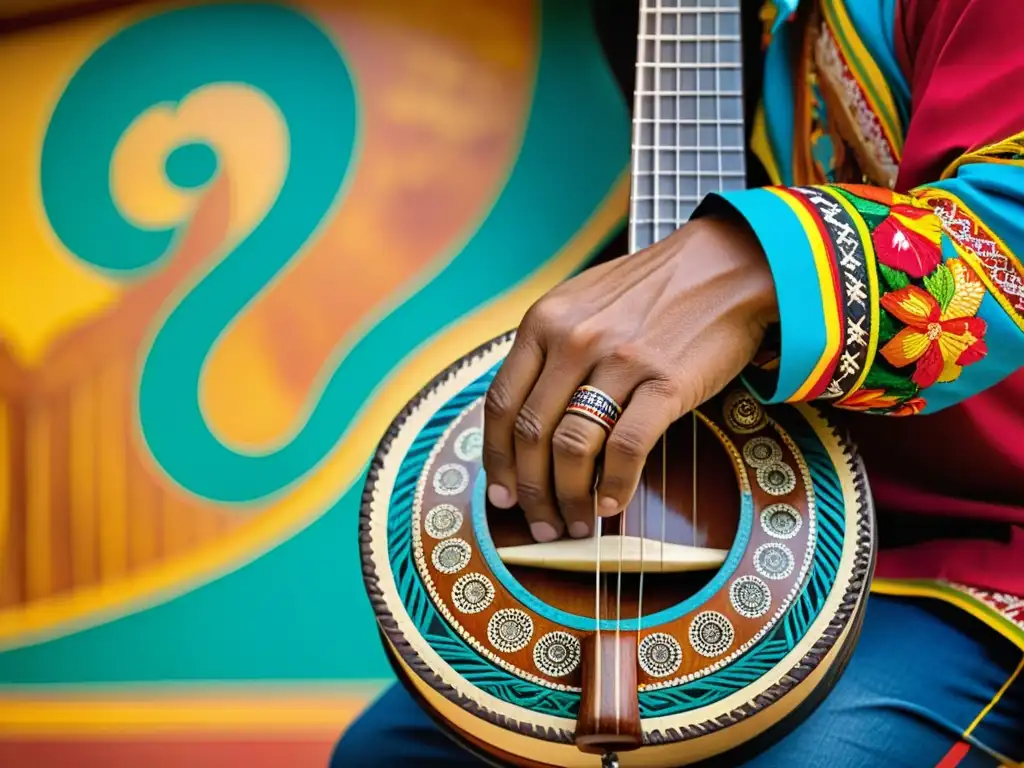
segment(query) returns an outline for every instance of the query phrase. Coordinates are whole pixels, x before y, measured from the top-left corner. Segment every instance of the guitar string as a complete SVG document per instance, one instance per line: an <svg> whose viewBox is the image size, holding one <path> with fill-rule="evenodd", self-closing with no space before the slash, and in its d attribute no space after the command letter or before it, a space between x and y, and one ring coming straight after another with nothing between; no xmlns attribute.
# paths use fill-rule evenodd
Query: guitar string
<svg viewBox="0 0 1024 768"><path fill-rule="evenodd" d="M596 550L595 565L595 609L596 637L594 658L595 670L595 682L599 693L602 689L601 648L602 648L601 633L602 613L601 609L602 597L602 574L601 559L602 519L598 513L597 494L596 489L599 473L595 471L595 486L593 494L594 532ZM596 702L597 711L595 717L595 723L601 719L601 698L600 693L592 699Z"/></svg>
<svg viewBox="0 0 1024 768"><path fill-rule="evenodd" d="M646 547L645 534L646 502L646 460L641 472L640 484L636 491L640 493L640 520L639 533L640 561L637 592L637 625L636 648L639 653L640 634L644 580L644 555ZM658 161L658 138L659 104L655 98L653 102L654 110L652 132L654 181L657 179ZM653 199L654 239L657 239L659 208L658 191L656 182L652 191ZM646 31L645 24L651 8L650 0L644 0L642 6L639 33L642 41ZM655 46L654 76L656 76L660 59L660 46ZM655 2L654 11L656 30L660 28L660 6ZM644 96L640 95L638 103L639 119L644 120ZM640 93L644 94L643 72L639 72L637 85ZM625 539L626 531L625 518L623 517L620 542ZM638 54L638 61L642 61L642 56Z"/></svg>
<svg viewBox="0 0 1024 768"><path fill-rule="evenodd" d="M599 691L603 690L602 671L602 585L607 593L607 580L604 576L601 559L603 522L598 513L597 487L600 470L595 471L593 500L595 545L596 549L595 566L595 661L595 682ZM643 20L650 8L650 0L642 0L640 4L640 26L638 31L635 70L637 81L634 93L634 117L632 126L633 168L633 185L636 181L637 155L640 140L643 94L642 82ZM620 548L618 563L617 589L618 593L615 627L617 649L621 630L622 543L625 533L624 509L619 524ZM638 220L637 191L634 187L631 194L630 205L629 252L635 251L636 225ZM618 733L620 717L618 689L620 674L615 674L616 728ZM602 697L599 692L594 698L596 709L596 718L600 720L601 714ZM615 655L617 667L619 662L619 654Z"/></svg>
<svg viewBox="0 0 1024 768"><path fill-rule="evenodd" d="M627 512L633 498L621 512L619 523L619 557L617 579L618 598L616 616L616 675L614 696L616 712L616 733L620 733L620 716L621 698L619 694L619 687L621 676L618 666L621 655L618 651L621 647L621 600L623 547L627 533ZM638 591L637 641L639 643L640 607L643 579L643 558L644 544L642 527L645 514L644 474L645 465L641 470L640 486L633 493L640 492L640 538L641 560ZM635 116L637 124L644 119L644 95L643 72L638 66L636 87ZM645 19L651 8L650 0L643 0L640 11L637 62L641 62ZM656 236L658 225L658 191L656 185L653 191L654 201L654 227ZM658 105L655 99L654 106L654 131L657 133ZM653 141L655 146L654 157L655 179L657 171L657 135ZM655 4L656 23L660 22L660 10ZM655 61L660 57L656 46ZM633 138L638 138L636 132Z"/></svg>
<svg viewBox="0 0 1024 768"><path fill-rule="evenodd" d="M621 648L621 617L623 549L626 536L627 513L629 508L628 503L620 515L619 524L619 548L617 568L616 628L615 649ZM614 654L615 666L614 690L616 734L620 733L621 709L620 685L621 681L621 654L617 652Z"/></svg>
<svg viewBox="0 0 1024 768"><path fill-rule="evenodd" d="M645 465L642 471L640 485L638 490L641 494L640 503L640 520L639 527L640 549L640 559L638 584L636 644L639 649L641 625L641 620L643 613L643 596L646 547L646 530L647 508L646 502L647 474Z"/></svg>

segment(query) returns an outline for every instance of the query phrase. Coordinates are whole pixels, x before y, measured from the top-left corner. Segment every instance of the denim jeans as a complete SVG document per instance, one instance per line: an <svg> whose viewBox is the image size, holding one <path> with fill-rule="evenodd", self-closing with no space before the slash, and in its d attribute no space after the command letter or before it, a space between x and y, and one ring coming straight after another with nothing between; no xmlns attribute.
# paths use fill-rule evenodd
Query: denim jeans
<svg viewBox="0 0 1024 768"><path fill-rule="evenodd" d="M862 635L847 669L833 691L813 713L785 737L743 765L755 768L885 768L889 766L911 768L961 768L1015 766L1024 759L1024 660L1021 650L964 612L936 601L873 595L869 600ZM391 687L347 730L335 751L331 768L395 768L407 764L420 768L476 766L480 764L439 731L400 685Z"/></svg>

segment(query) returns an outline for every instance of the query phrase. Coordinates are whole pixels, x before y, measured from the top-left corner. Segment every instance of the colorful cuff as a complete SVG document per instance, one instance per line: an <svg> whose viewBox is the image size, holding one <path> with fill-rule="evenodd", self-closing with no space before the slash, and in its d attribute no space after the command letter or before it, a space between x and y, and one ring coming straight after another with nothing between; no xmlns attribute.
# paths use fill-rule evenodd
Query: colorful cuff
<svg viewBox="0 0 1024 768"><path fill-rule="evenodd" d="M877 324L877 283L874 272L874 258L864 222L845 198L820 188L769 188L710 195L694 215L705 215L726 205L745 219L761 241L775 279L781 326L781 354L776 370L751 369L743 376L750 389L765 403L795 402L817 399L840 400L859 386L875 353L871 329Z"/></svg>

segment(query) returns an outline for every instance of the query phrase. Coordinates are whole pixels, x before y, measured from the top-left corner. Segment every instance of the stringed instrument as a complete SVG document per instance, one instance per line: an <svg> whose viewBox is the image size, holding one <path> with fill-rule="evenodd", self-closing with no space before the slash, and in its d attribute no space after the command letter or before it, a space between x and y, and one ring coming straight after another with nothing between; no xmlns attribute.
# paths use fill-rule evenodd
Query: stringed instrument
<svg viewBox="0 0 1024 768"><path fill-rule="evenodd" d="M640 488L622 515L598 521L593 538L534 544L523 512L490 507L481 459L485 394L512 343L512 332L480 347L440 374L399 414L378 447L365 487L359 531L364 577L386 650L401 681L445 731L486 763L519 766L684 766L740 748L754 750L801 720L841 674L858 635L875 558L874 521L867 481L855 449L821 412L807 405L763 407L739 382L674 424L648 458ZM745 186L739 0L719 0L713 9L690 1L642 0L634 111L630 250L639 250L672 233L706 193Z"/></svg>

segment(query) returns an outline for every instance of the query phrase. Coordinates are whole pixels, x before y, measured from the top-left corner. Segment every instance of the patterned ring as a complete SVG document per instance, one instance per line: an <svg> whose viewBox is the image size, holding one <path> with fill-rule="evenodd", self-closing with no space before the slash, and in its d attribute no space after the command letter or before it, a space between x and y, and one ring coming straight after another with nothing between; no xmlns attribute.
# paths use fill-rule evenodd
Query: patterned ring
<svg viewBox="0 0 1024 768"><path fill-rule="evenodd" d="M697 653L707 658L713 658L724 654L731 646L735 637L735 631L730 621L722 614L715 611L704 611L696 616L691 622L689 630L689 636L690 644Z"/></svg>
<svg viewBox="0 0 1024 768"><path fill-rule="evenodd" d="M757 483L763 491L772 496L783 496L789 494L795 489L797 481L796 476L792 468L784 462L775 462L759 467L756 472Z"/></svg>
<svg viewBox="0 0 1024 768"><path fill-rule="evenodd" d="M770 542L759 546L754 553L754 567L760 575L771 580L785 579L791 575L795 567L795 558L791 550L782 543Z"/></svg>
<svg viewBox="0 0 1024 768"><path fill-rule="evenodd" d="M496 592L492 582L484 574L472 572L460 577L452 587L452 601L458 611L467 614L476 614L486 609L494 599Z"/></svg>
<svg viewBox="0 0 1024 768"><path fill-rule="evenodd" d="M744 618L753 619L758 618L766 614L771 606L771 591L767 584L757 576L749 575L739 576L730 586L729 593L731 605Z"/></svg>
<svg viewBox="0 0 1024 768"><path fill-rule="evenodd" d="M450 504L439 504L428 511L424 519L424 528L428 535L435 539L444 539L450 537L460 529L463 523L463 515L459 508Z"/></svg>
<svg viewBox="0 0 1024 768"><path fill-rule="evenodd" d="M652 633L644 638L641 642L638 649L638 660L643 671L651 677L661 678L674 674L681 665L683 654L681 646L675 638L666 633Z"/></svg>
<svg viewBox="0 0 1024 768"><path fill-rule="evenodd" d="M727 424L732 431L739 434L748 434L756 432L764 428L768 422L767 417L760 405L750 393L743 390L731 392L726 398L723 409Z"/></svg>
<svg viewBox="0 0 1024 768"><path fill-rule="evenodd" d="M526 647L532 638L534 630L534 625L530 615L518 609L503 609L496 612L488 622L487 632L489 643L498 650L505 653L514 653Z"/></svg>
<svg viewBox="0 0 1024 768"><path fill-rule="evenodd" d="M470 481L469 471L459 463L449 463L441 466L436 470L433 481L433 488L436 493L443 496L452 496L460 494L468 488Z"/></svg>
<svg viewBox="0 0 1024 768"><path fill-rule="evenodd" d="M784 457L782 446L776 441L766 436L758 436L749 440L743 447L742 452L744 459L748 465L755 469L781 462Z"/></svg>
<svg viewBox="0 0 1024 768"><path fill-rule="evenodd" d="M460 538L451 538L440 542L434 547L431 557L433 565L439 572L450 575L461 571L470 563L472 548L466 541Z"/></svg>
<svg viewBox="0 0 1024 768"><path fill-rule="evenodd" d="M783 503L776 503L768 506L761 511L760 519L763 530L772 537L785 540L794 538L802 527L802 520L799 510L789 504Z"/></svg>
<svg viewBox="0 0 1024 768"><path fill-rule="evenodd" d="M579 415L601 425L608 433L612 430L622 413L622 407L611 397L597 388L584 384L577 389L570 400L565 412Z"/></svg>
<svg viewBox="0 0 1024 768"><path fill-rule="evenodd" d="M537 668L541 673L550 677L563 677L574 671L580 662L581 654L581 644L578 638L568 633L561 631L555 631L542 636L534 646L533 655L534 662Z"/></svg>

